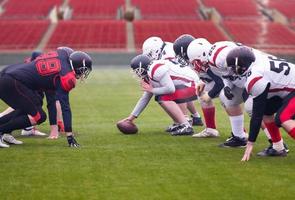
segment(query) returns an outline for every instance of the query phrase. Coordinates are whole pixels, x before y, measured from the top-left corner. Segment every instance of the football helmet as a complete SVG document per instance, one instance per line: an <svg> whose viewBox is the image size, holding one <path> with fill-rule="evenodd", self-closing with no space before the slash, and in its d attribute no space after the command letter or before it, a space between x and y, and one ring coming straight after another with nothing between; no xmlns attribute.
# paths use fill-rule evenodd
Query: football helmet
<svg viewBox="0 0 295 200"><path fill-rule="evenodd" d="M139 78L144 79L147 77L147 72L148 68L151 63L151 59L147 55L141 54L136 56L131 60L131 64L130 65L132 69L136 74Z"/></svg>
<svg viewBox="0 0 295 200"><path fill-rule="evenodd" d="M75 51L69 55L69 60L72 68L75 72L77 80L79 78L86 79L91 71L92 69L92 60L90 56L86 53L81 51Z"/></svg>
<svg viewBox="0 0 295 200"><path fill-rule="evenodd" d="M240 46L231 50L228 54L226 58L226 62L228 67L232 68L232 69L235 74L242 75L244 74L255 60L256 59L254 54L251 48L244 46Z"/></svg>
<svg viewBox="0 0 295 200"><path fill-rule="evenodd" d="M210 42L209 42L204 38L200 38L196 39L190 43L187 49L187 53L189 61L197 72L206 71L206 69L208 65L208 55L210 50L212 46Z"/></svg>
<svg viewBox="0 0 295 200"><path fill-rule="evenodd" d="M66 51L68 55L72 55L70 54L74 52L74 50L72 48L64 46L60 46L62 47L58 47L57 50L65 50Z"/></svg>
<svg viewBox="0 0 295 200"><path fill-rule="evenodd" d="M143 54L151 58L149 59L155 60L159 60L161 57L162 52L165 45L165 44L161 38L159 37L149 37L149 38L145 40L142 46L142 50Z"/></svg>
<svg viewBox="0 0 295 200"><path fill-rule="evenodd" d="M174 42L173 45L173 49L176 55L176 57L179 63L184 65L188 65L187 49L189 45L195 38L191 35L187 34L182 34L184 35L180 35Z"/></svg>

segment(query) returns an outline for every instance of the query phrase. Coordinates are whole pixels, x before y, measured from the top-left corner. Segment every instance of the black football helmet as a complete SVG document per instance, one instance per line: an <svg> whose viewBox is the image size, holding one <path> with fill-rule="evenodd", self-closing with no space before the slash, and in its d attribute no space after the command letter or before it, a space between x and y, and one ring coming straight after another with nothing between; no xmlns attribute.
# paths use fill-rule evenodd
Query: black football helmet
<svg viewBox="0 0 295 200"><path fill-rule="evenodd" d="M60 46L62 47L58 47L57 50L65 50L69 56L70 55L75 51L72 49L72 48L64 46Z"/></svg>
<svg viewBox="0 0 295 200"><path fill-rule="evenodd" d="M130 65L132 69L136 74L136 75L142 79L145 79L147 76L147 72L148 68L151 63L151 59L146 55L142 54L135 56L131 61Z"/></svg>
<svg viewBox="0 0 295 200"><path fill-rule="evenodd" d="M173 48L179 63L182 64L187 65L189 59L187 55L187 49L189 45L195 38L191 35L187 34L183 34L176 39L173 44Z"/></svg>
<svg viewBox="0 0 295 200"><path fill-rule="evenodd" d="M256 59L254 53L253 53L251 48L244 46L240 46L231 50L228 54L226 58L227 66L231 68L235 74L242 75L247 71L250 66L255 60Z"/></svg>
<svg viewBox="0 0 295 200"><path fill-rule="evenodd" d="M85 79L87 78L92 69L92 60L90 56L86 53L81 51L74 51L74 52L70 54L69 59L71 65L76 74L76 78L80 78Z"/></svg>

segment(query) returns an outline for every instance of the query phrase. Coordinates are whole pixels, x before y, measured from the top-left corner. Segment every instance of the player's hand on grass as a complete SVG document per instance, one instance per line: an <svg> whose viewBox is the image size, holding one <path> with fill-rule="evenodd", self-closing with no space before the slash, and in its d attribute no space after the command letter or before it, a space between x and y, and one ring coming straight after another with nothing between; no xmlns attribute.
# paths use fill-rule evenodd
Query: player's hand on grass
<svg viewBox="0 0 295 200"><path fill-rule="evenodd" d="M250 157L252 153L253 147L253 142L249 142L248 140L247 144L244 154L244 155L241 161L243 162L251 160L250 159Z"/></svg>
<svg viewBox="0 0 295 200"><path fill-rule="evenodd" d="M69 135L71 136L67 136L67 140L70 148L71 147L78 148L80 146L75 139L73 135Z"/></svg>
<svg viewBox="0 0 295 200"><path fill-rule="evenodd" d="M148 92L152 93L153 87L152 88L151 84L148 83L143 80L142 79L141 84L142 90Z"/></svg>

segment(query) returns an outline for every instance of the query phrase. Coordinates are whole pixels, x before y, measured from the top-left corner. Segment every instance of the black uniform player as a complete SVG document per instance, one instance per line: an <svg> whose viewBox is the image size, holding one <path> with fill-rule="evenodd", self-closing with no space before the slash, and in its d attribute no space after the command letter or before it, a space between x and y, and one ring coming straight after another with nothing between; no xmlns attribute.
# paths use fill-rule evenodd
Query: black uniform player
<svg viewBox="0 0 295 200"><path fill-rule="evenodd" d="M3 70L0 75L0 98L11 107L16 110L5 116L5 120L1 118L0 127L0 142L2 142L2 133L9 133L14 130L23 128L44 122L46 119L46 114L42 108L42 104L36 92L37 91L55 91L56 99L60 101L62 109L65 132L66 132L69 145L75 147L79 146L72 134L72 119L69 101L69 91L74 88L76 83L76 79L86 79L92 68L92 61L89 55L83 52L77 51L69 55L64 49L57 49L59 50L40 55L33 62L11 65L14 67L8 67ZM21 114L17 114L14 112L21 112Z"/></svg>

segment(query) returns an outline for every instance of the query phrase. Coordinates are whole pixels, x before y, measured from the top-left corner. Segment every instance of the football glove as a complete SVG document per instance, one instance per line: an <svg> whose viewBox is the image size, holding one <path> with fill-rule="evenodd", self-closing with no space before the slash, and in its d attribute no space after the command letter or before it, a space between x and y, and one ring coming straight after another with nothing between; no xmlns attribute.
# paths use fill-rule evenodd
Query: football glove
<svg viewBox="0 0 295 200"><path fill-rule="evenodd" d="M67 136L67 140L69 145L69 147L73 147L78 148L80 146L77 142L73 136L74 135L69 135L71 136Z"/></svg>
<svg viewBox="0 0 295 200"><path fill-rule="evenodd" d="M224 95L225 95L227 99L232 100L234 96L231 91L231 88L227 86L225 87L224 88Z"/></svg>

